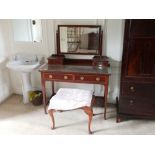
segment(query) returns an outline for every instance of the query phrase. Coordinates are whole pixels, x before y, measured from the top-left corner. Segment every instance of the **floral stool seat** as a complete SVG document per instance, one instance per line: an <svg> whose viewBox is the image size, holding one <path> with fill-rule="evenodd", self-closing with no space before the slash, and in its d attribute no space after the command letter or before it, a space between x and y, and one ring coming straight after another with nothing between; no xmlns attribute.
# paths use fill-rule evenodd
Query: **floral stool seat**
<svg viewBox="0 0 155 155"><path fill-rule="evenodd" d="M89 90L78 89L68 88L60 88L56 94L50 100L49 106L48 108L48 112L51 118L52 122L52 127L50 128L54 129L55 127L55 122L53 113L56 111L64 111L69 110L80 109L84 110L84 111L88 116L89 120L88 121L88 131L90 135L92 133L90 127L91 129L91 123L93 115L92 105L95 100L95 97L93 96L93 92Z"/></svg>

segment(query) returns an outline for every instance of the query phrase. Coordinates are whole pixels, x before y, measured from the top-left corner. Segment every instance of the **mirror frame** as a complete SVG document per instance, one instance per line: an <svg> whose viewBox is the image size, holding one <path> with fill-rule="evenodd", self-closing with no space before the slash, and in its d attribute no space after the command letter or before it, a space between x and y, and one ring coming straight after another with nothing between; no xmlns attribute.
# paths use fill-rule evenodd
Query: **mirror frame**
<svg viewBox="0 0 155 155"><path fill-rule="evenodd" d="M101 30L101 26L99 25L58 25L58 29L56 34L57 46L57 55L74 54L72 55L102 55L102 36L103 32ZM96 54L94 53L90 54L92 53L76 53L68 52L70 53L61 52L60 45L60 27L77 27L92 28L99 28L99 48L97 53Z"/></svg>

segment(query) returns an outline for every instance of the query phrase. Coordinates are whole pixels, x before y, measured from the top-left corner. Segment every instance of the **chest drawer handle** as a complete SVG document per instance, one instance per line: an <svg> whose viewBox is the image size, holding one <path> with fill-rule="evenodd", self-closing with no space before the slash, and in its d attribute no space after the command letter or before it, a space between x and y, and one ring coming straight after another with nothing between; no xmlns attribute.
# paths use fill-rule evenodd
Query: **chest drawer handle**
<svg viewBox="0 0 155 155"><path fill-rule="evenodd" d="M135 92L135 90L134 86L131 86L130 89L131 92Z"/></svg>
<svg viewBox="0 0 155 155"><path fill-rule="evenodd" d="M81 78L80 76L80 80L84 80L84 79L83 75Z"/></svg>
<svg viewBox="0 0 155 155"><path fill-rule="evenodd" d="M65 75L64 78L65 80L68 79L68 76Z"/></svg>
<svg viewBox="0 0 155 155"><path fill-rule="evenodd" d="M100 78L98 77L97 76L96 81L100 81Z"/></svg>
<svg viewBox="0 0 155 155"><path fill-rule="evenodd" d="M50 76L48 77L52 79L54 77L52 75L48 75Z"/></svg>
<svg viewBox="0 0 155 155"><path fill-rule="evenodd" d="M129 101L131 107L132 106L133 106L134 101L132 100Z"/></svg>

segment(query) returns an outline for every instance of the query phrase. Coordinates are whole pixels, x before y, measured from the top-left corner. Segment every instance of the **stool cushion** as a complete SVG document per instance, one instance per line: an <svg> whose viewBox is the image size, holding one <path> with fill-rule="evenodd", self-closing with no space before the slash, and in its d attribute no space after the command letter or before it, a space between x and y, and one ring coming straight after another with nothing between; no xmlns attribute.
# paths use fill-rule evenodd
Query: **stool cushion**
<svg viewBox="0 0 155 155"><path fill-rule="evenodd" d="M55 95L50 99L50 103L48 109L48 110L52 109L59 110L70 110L75 109L86 106L91 106L91 102L93 93L93 91L80 89L66 88L60 88L56 94L57 95Z"/></svg>

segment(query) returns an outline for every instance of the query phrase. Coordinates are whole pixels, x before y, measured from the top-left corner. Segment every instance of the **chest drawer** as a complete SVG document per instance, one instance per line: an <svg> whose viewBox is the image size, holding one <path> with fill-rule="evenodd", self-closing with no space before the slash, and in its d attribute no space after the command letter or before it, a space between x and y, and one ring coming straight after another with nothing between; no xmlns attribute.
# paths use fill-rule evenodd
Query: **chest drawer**
<svg viewBox="0 0 155 155"><path fill-rule="evenodd" d="M127 96L125 97L120 97L119 104L119 113L134 114L140 115L155 114L155 97L150 98L140 97L133 97Z"/></svg>
<svg viewBox="0 0 155 155"><path fill-rule="evenodd" d="M151 97L155 96L155 84L138 83L137 83L127 82L128 83L123 83L122 86L121 94L123 95L132 96L138 96L147 97Z"/></svg>
<svg viewBox="0 0 155 155"><path fill-rule="evenodd" d="M44 73L44 78L47 80L73 80L73 75L71 74L58 74L48 73Z"/></svg>
<svg viewBox="0 0 155 155"><path fill-rule="evenodd" d="M75 78L76 81L80 81L83 82L81 81L87 82L85 81L89 82L100 83L102 82L103 84L105 81L105 77L101 76L91 75L87 75L79 74L81 75L76 75Z"/></svg>

